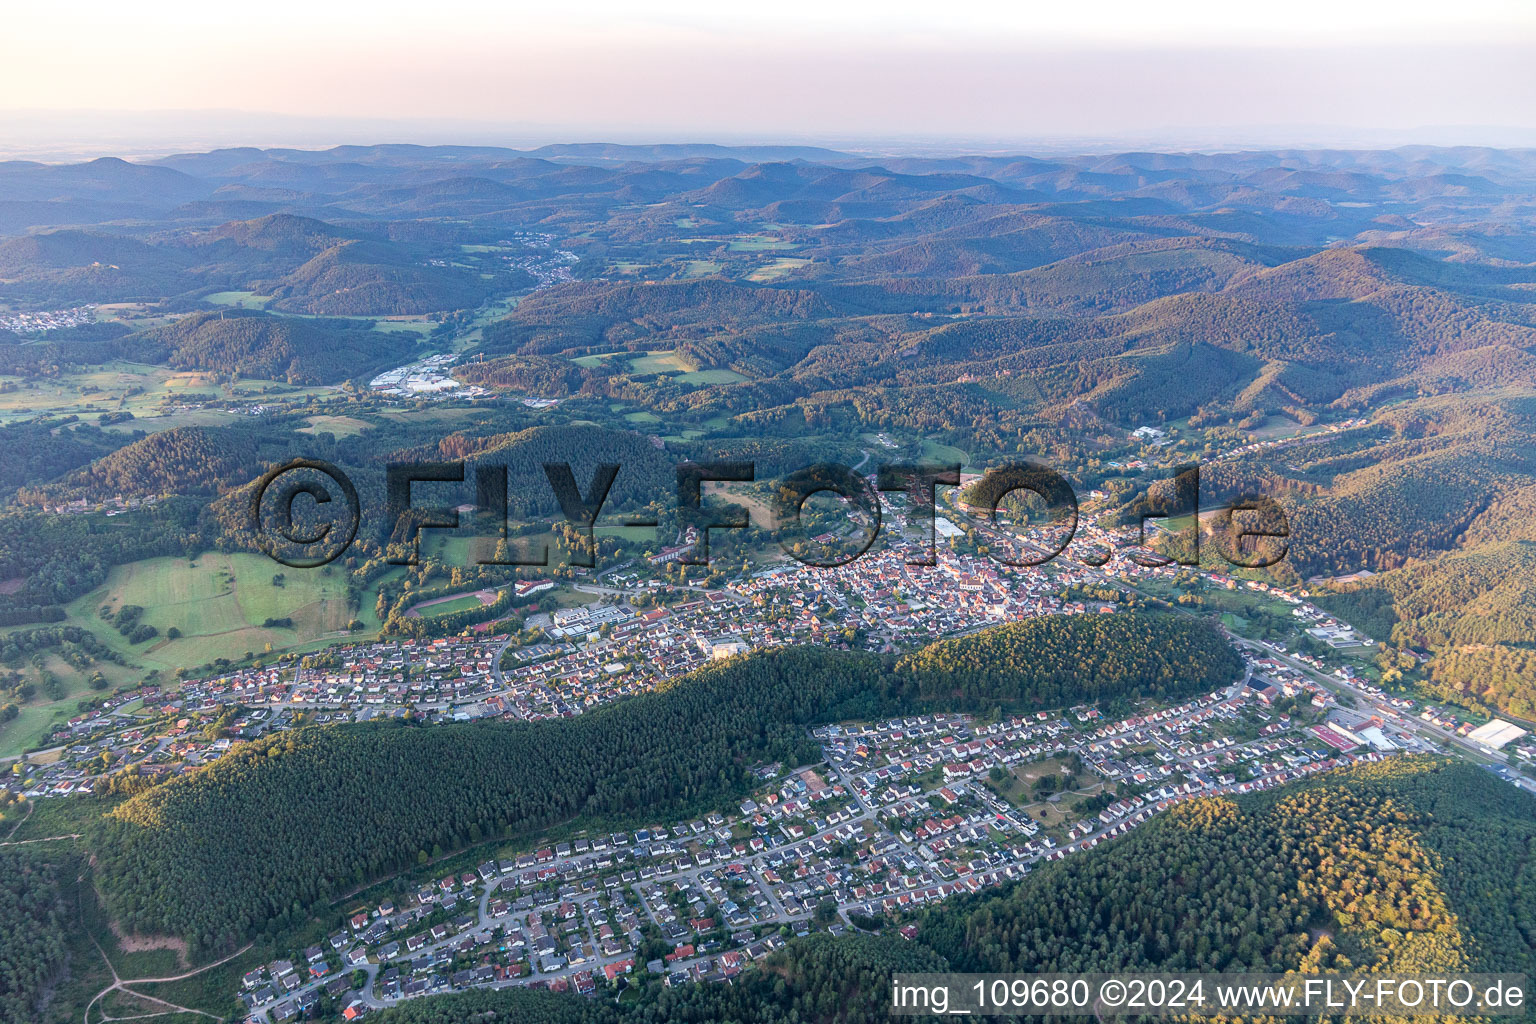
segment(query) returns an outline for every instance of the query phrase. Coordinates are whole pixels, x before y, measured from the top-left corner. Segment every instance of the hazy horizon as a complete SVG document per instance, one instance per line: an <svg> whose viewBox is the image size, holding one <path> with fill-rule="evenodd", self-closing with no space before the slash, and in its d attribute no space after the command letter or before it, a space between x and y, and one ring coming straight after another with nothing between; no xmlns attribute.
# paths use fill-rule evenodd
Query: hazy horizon
<svg viewBox="0 0 1536 1024"><path fill-rule="evenodd" d="M1364 130L1345 125L1277 125L1258 130L1250 126L1181 126L1143 132L1021 135L1012 137L931 134L881 135L622 129L584 126L552 127L426 119L316 118L246 111L173 110L124 112L107 110L21 111L0 110L0 159L68 164L107 156L142 162L179 154L230 148L321 150L356 145L476 146L528 150L557 145L690 145L816 147L867 157L1022 154L1057 156L1131 151L1213 153L1253 150L1371 150L1421 146L1438 147L1536 148L1536 130L1510 125L1434 125L1390 131Z"/></svg>
<svg viewBox="0 0 1536 1024"><path fill-rule="evenodd" d="M532 145L554 141L789 141L848 147L1064 149L1126 148L1191 149L1291 146L1374 147L1410 144L1536 145L1536 5L1507 0L1473 0L1459 5L1301 2L1279 15L1193 0L1152 8L1116 0L1085 14L1038 5L962 2L937 12L919 4L785 2L755 11L726 11L690 0L674 0L642 10L603 0L576 11L448 0L425 11L404 3L319 5L273 0L262 15L161 1L128 9L90 0L66 9L26 9L10 16L11 51L0 75L0 153L55 159L117 151L133 156L220 145L302 145L402 141Z"/></svg>

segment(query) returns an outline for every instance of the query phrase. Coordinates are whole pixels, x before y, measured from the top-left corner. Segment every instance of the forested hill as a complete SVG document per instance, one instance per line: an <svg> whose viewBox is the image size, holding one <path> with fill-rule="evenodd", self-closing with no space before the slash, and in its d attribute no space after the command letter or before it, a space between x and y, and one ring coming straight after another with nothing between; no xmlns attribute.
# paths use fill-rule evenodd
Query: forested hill
<svg viewBox="0 0 1536 1024"><path fill-rule="evenodd" d="M1421 757L1350 768L1260 795L1190 800L1119 840L1043 867L1004 891L948 901L920 913L915 941L818 935L796 942L732 984L662 988L634 1003L611 1003L525 991L481 992L406 1003L379 1016L380 1024L446 1024L472 1019L489 1024L643 1024L676 1020L779 1024L809 1021L871 1022L890 1019L889 979L897 971L1020 972L1382 970L1410 972L1488 971L1532 974L1536 964L1536 801L1471 765Z"/></svg>
<svg viewBox="0 0 1536 1024"><path fill-rule="evenodd" d="M208 370L237 376L279 380L297 384L323 384L353 378L408 361L416 347L416 335L395 331L375 331L369 322L276 316L249 309L193 314L164 327L147 332L146 337L168 349L167 363L174 368Z"/></svg>
<svg viewBox="0 0 1536 1024"><path fill-rule="evenodd" d="M116 809L104 820L97 848L104 891L115 914L132 930L181 934L200 949L223 948L266 927L294 924L335 893L443 850L578 820L607 820L721 805L751 788L750 765L764 761L804 762L816 756L807 728L818 723L926 708L1045 706L1060 695L1059 662L1033 662L1033 642L1048 636L1006 628L997 656L1022 659L985 674L969 673L962 693L943 692L931 681L957 649L944 646L912 666L869 655L812 648L775 649L707 666L655 692L568 720L508 724L474 723L419 727L396 724L301 729L256 741L204 769L141 793ZM1092 672L1098 700L1149 692L1193 693L1226 683L1237 675L1238 662L1210 627L1170 615L1126 615L1127 629L1072 627L1084 674ZM1198 673L1185 661L1194 645L1211 652L1211 666ZM985 632L958 651L975 655L991 646Z"/></svg>
<svg viewBox="0 0 1536 1024"><path fill-rule="evenodd" d="M1347 969L1351 966L1406 971L1477 970L1530 973L1536 958L1536 800L1475 766L1441 759L1397 758L1331 773L1307 784L1235 799L1206 798L1182 804L1122 841L1052 864L1008 891L929 911L921 921L921 942L946 952L953 969L967 971L1262 971Z"/></svg>
<svg viewBox="0 0 1536 1024"><path fill-rule="evenodd" d="M936 701L956 701L967 705L1003 697L1037 707L1060 707L1074 703L1116 699L1129 695L1171 698L1207 692L1229 683L1242 673L1242 661L1233 648L1208 624L1190 618L1162 614L1043 616L995 627L967 637L940 641L903 658L898 667L916 678L921 696Z"/></svg>
<svg viewBox="0 0 1536 1024"><path fill-rule="evenodd" d="M54 867L14 850L0 851L0 920L6 923L0 931L0 1024L31 1024L68 959L64 905Z"/></svg>
<svg viewBox="0 0 1536 1024"><path fill-rule="evenodd" d="M1528 720L1536 716L1536 662L1528 645L1536 630L1536 544L1527 538L1492 542L1369 577L1363 582L1339 586L1314 597L1318 604L1370 634L1398 647L1416 647L1433 652L1428 671L1430 689L1458 703L1513 714ZM1510 524L1513 533L1520 530L1519 524Z"/></svg>

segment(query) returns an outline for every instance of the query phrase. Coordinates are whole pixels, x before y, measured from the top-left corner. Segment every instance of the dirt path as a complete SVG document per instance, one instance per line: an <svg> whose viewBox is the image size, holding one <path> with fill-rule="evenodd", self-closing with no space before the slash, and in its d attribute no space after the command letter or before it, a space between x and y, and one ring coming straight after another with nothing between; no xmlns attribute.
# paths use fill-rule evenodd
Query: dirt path
<svg viewBox="0 0 1536 1024"><path fill-rule="evenodd" d="M13 826L6 836L6 843L0 845L9 845L9 842L22 825L29 819L35 807L35 802L28 800L26 811L22 818Z"/></svg>
<svg viewBox="0 0 1536 1024"><path fill-rule="evenodd" d="M222 959L171 976L122 979L93 932L88 930L88 935L111 974L112 983L94 995L84 1010L82 1024L91 1024L91 1009L112 991L121 991L146 1002L167 1007L167 1010L117 1017L109 1016L104 1009L98 1024L115 1021L138 1020L180 1013L202 1016L217 1022L223 1022L225 1018L199 1010L182 1006L132 990L128 985L169 982L183 980L228 962L243 954L255 944L249 943ZM77 885L85 881L89 873L89 867L76 879ZM117 922L108 920L114 935L120 935ZM185 959L185 943L180 940L170 940L181 944L180 954ZM94 857L88 864L94 867Z"/></svg>
<svg viewBox="0 0 1536 1024"><path fill-rule="evenodd" d="M82 838L83 834L76 833L72 834L68 834L17 841L10 841L0 842L0 847L11 846L24 845L68 839L75 839Z"/></svg>
<svg viewBox="0 0 1536 1024"><path fill-rule="evenodd" d="M225 1018L199 1010L182 1006L132 990L129 985L171 982L183 980L233 960L251 948L252 942L219 960L172 976L121 979L110 959L92 933L91 939L112 976L114 982L96 994L88 1004L84 1013L83 1024L91 1024L90 1016L92 1007L113 991L122 991L135 998L154 1004L167 1007L164 1011L116 1017L103 1013L97 1024L114 1021L136 1020L181 1013L206 1017L212 1020L222 1022ZM115 922L112 929L116 932Z"/></svg>

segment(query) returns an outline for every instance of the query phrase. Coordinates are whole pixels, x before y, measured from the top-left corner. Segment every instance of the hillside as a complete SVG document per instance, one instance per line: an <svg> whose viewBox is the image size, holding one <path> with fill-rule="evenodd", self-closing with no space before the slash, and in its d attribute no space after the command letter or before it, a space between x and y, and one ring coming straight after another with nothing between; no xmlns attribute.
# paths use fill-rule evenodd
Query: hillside
<svg viewBox="0 0 1536 1024"><path fill-rule="evenodd" d="M1231 646L1210 625L1182 616L1146 613L1038 617L1003 625L965 637L937 642L901 659L897 669L918 679L918 692L929 701L975 706L993 700L1044 708L1144 696L1170 699L1216 690L1240 677L1243 663Z"/></svg>
<svg viewBox="0 0 1536 1024"><path fill-rule="evenodd" d="M957 899L918 913L915 940L817 935L797 941L730 985L696 984L658 990L619 1004L531 991L478 992L406 1003L380 1015L381 1024L424 1024L472 1018L491 1024L556 1021L584 1024L628 1024L657 1019L728 1020L757 1024L830 1019L855 1024L890 1019L889 976L897 971L1108 972L1351 970L1529 972L1536 961L1536 888L1530 882L1536 802L1474 767L1423 758L1351 768L1265 794L1235 799L1205 798L1182 804L1120 840L1041 868L999 893Z"/></svg>
<svg viewBox="0 0 1536 1024"><path fill-rule="evenodd" d="M1507 642L1528 642L1536 633L1536 545L1527 540L1488 544L1373 576L1365 582L1317 599L1318 603L1371 633L1396 645L1429 648Z"/></svg>
<svg viewBox="0 0 1536 1024"><path fill-rule="evenodd" d="M153 301L194 288L198 279L190 271L190 260L182 254L131 238L76 230L65 230L0 240L0 295L35 306L72 305L79 301L108 302L140 300Z"/></svg>
<svg viewBox="0 0 1536 1024"><path fill-rule="evenodd" d="M1435 759L1394 759L1331 773L1311 782L1240 799L1210 798L1185 803L1119 842L1041 869L1005 893L928 911L921 919L921 942L947 954L952 970L1022 972L1146 970L1167 971L1256 971L1374 969L1406 971L1473 970L1528 972L1536 961L1536 885L1532 885L1536 801L1474 766Z"/></svg>
<svg viewBox="0 0 1536 1024"><path fill-rule="evenodd" d="M423 313L476 307L497 289L478 275L433 265L402 248L375 241L349 241L329 247L277 280L257 284L257 291L274 296L273 308L283 311L330 315L382 315Z"/></svg>
<svg viewBox="0 0 1536 1024"><path fill-rule="evenodd" d="M82 497L89 501L101 501L117 496L155 497L164 494L215 493L254 478L260 470L258 437L250 431L229 427L178 427L141 438L70 474L45 490L54 498Z"/></svg>
<svg viewBox="0 0 1536 1024"><path fill-rule="evenodd" d="M326 384L364 375L409 361L416 344L413 335L403 332L374 331L370 323L275 316L250 309L192 314L169 325L147 332L145 338L168 349L167 364L177 369L198 369L254 378L280 380L295 384Z"/></svg>

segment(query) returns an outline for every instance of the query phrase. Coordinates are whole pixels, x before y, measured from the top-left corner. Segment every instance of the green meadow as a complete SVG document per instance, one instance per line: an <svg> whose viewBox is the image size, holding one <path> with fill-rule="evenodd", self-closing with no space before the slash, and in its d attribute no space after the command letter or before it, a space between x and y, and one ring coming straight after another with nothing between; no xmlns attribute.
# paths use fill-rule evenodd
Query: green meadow
<svg viewBox="0 0 1536 1024"><path fill-rule="evenodd" d="M365 593L357 610L348 607L344 569L289 569L255 553L204 553L196 558L156 557L113 567L103 585L65 606L69 622L86 628L124 658L125 666L104 662L95 666L112 686L135 685L156 669L164 682L171 683L178 668L194 669L220 657L239 662L248 653L260 658L289 652L302 653L325 645L346 634L347 624L355 617L365 624L359 639L378 631L374 593ZM0 727L0 757L11 756L39 742L58 721L77 715L77 701L90 694L89 676L55 655L46 655L44 667L64 685L67 696L51 702L38 700L23 706L18 718ZM113 613L127 604L144 608L140 621L156 627L159 635L135 646L100 615L102 607ZM263 625L267 620L292 619L292 627ZM8 633L35 627L15 626L0 631ZM173 639L166 634L174 626L182 635ZM24 674L37 676L32 666L23 666Z"/></svg>
<svg viewBox="0 0 1536 1024"><path fill-rule="evenodd" d="M230 307L263 308L272 300L273 296L262 296L250 291L243 291L233 290L217 292L203 297L203 301L211 304Z"/></svg>

